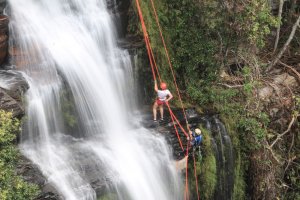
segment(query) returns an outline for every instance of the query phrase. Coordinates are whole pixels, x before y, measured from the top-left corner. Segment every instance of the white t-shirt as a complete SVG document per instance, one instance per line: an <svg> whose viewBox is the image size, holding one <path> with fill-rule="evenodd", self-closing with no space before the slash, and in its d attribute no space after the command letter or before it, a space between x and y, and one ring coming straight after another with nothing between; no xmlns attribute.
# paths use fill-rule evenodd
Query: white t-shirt
<svg viewBox="0 0 300 200"><path fill-rule="evenodd" d="M166 100L168 95L171 95L170 91L167 89L165 90L158 90L157 93L158 99L161 101L165 101Z"/></svg>

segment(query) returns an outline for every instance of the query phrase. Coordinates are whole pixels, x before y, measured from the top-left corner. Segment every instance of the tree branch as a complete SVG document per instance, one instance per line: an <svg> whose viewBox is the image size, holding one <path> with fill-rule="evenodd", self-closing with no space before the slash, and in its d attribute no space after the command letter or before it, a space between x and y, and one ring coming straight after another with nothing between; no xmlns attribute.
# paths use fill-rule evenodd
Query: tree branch
<svg viewBox="0 0 300 200"><path fill-rule="evenodd" d="M299 15L296 22L295 23L292 28L292 30L288 39L281 50L275 58L270 64L267 68L266 71L267 72L271 70L277 63L280 58L281 58L283 54L286 50L290 43L294 37L297 27L298 28L300 20L300 15Z"/></svg>
<svg viewBox="0 0 300 200"><path fill-rule="evenodd" d="M282 133L283 134L278 135L276 139L270 146L271 149L276 143L277 143L279 139L285 135L285 134L289 132L291 128L295 121L296 118L297 120L298 115L294 116L293 116L291 121L288 126L287 130Z"/></svg>
<svg viewBox="0 0 300 200"><path fill-rule="evenodd" d="M276 38L273 52L274 53L276 52L278 44L280 32L282 20L282 12L284 0L280 0L279 9L278 18L280 22L279 26L277 28Z"/></svg>
<svg viewBox="0 0 300 200"><path fill-rule="evenodd" d="M298 78L300 82L300 73L292 67L284 63L279 60L278 62L280 62L278 63L288 68L294 72L298 77Z"/></svg>
<svg viewBox="0 0 300 200"><path fill-rule="evenodd" d="M282 164L282 163L279 158L278 159L274 152L272 148L270 146L267 141L265 141L267 145L266 144L266 148L271 152L271 154L277 163Z"/></svg>
<svg viewBox="0 0 300 200"><path fill-rule="evenodd" d="M293 134L292 141L292 142L289 149L288 154L288 159L289 157L288 162L286 166L283 174L285 175L285 174L291 163L292 162L298 157L296 156L295 156L291 158L290 153L294 144L294 140L295 136Z"/></svg>
<svg viewBox="0 0 300 200"><path fill-rule="evenodd" d="M218 83L216 84L220 85L230 88L239 88L244 86L242 85L230 85L222 83Z"/></svg>

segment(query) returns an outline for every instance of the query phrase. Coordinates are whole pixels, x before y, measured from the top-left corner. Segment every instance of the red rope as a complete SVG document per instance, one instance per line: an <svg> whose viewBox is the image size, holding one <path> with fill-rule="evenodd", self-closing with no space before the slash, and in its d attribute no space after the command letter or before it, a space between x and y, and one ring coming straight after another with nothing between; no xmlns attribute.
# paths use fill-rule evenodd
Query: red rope
<svg viewBox="0 0 300 200"><path fill-rule="evenodd" d="M168 104L167 105L169 108L171 116L173 117L181 129L185 135L186 137L190 137L189 136L182 126L179 121L176 117L171 109Z"/></svg>
<svg viewBox="0 0 300 200"><path fill-rule="evenodd" d="M148 56L149 58L153 76L154 80L156 80L156 78L154 69L154 67L159 77L160 82L161 82L161 78L160 75L155 59L152 48L151 49L151 44L148 36L146 27L141 9L140 5L139 0L136 0L137 9L138 9L139 16L142 26L143 33L144 35L144 39L146 44ZM176 79L173 70L168 54L163 37L162 38L168 59L173 76L177 92L180 100L187 126L188 124L187 117L185 112L184 109L181 97L179 91L176 81ZM152 1L151 2L153 5L154 10L156 15L157 21L159 24L158 20L154 5ZM183 129L174 114L173 115L177 121L177 122L180 126L182 130ZM186 133L186 131L182 131L186 134L187 138L188 136ZM162 33L160 29L160 31L162 37ZM169 110L171 111L170 107Z"/></svg>
<svg viewBox="0 0 300 200"><path fill-rule="evenodd" d="M147 32L147 30L140 5L139 0L136 0L137 9L138 9L139 16L142 26L143 33L149 59L153 76L153 79L156 80L155 72L154 68L154 66L156 70L159 77L161 83L161 79L158 68L156 64L154 56L149 39ZM157 21L160 29L160 33L163 41L164 46L168 60L170 68L171 69L175 85L181 105L188 129L188 123L185 111L183 105L180 93L177 85L175 76L170 59L164 40L162 34L160 26L158 20L157 15L155 10L155 12L156 18ZM176 118L169 105L166 103L168 107L170 114L176 133L181 149L184 150L176 125L174 121L174 119L175 119L177 123L187 137L189 137L188 136L184 129L179 122L177 118ZM185 199L188 200L188 159L187 157L186 166L186 182L185 195ZM186 150L186 154L188 157L188 150L189 150L188 146L189 142L188 142ZM155 8L153 3L152 0L151 0L154 10L156 9Z"/></svg>
<svg viewBox="0 0 300 200"><path fill-rule="evenodd" d="M151 46L147 32L147 28L146 28L144 20L140 6L139 0L136 0L137 10L138 8L139 17L142 25L143 35L144 33L144 38L146 45L148 55L150 62L152 72L154 80L156 80L155 71L155 69L159 77L160 82L161 82L161 78L160 75L155 59ZM176 126L174 120L174 118L178 121L174 114L173 115L175 117L172 117L171 115L172 122L173 122L176 133L181 147L184 152L184 149ZM169 112L172 113L171 109L167 103L169 110ZM183 127L180 124L181 128Z"/></svg>
<svg viewBox="0 0 300 200"><path fill-rule="evenodd" d="M178 87L175 75L173 68L168 51L166 45L162 31L162 30L158 17L155 6L153 0L149 0L151 1L152 9L154 11L155 19L159 29L160 37L161 37L164 48L169 65L169 66L171 70L174 82L177 92L181 105L184 116L186 121L187 127L189 130L188 126L188 122L185 110L184 109L183 103L182 100Z"/></svg>
<svg viewBox="0 0 300 200"><path fill-rule="evenodd" d="M150 49L149 51L148 38L145 38L145 41L147 50L150 63L151 69L152 69L152 73L154 80L156 80L156 76L154 71L153 62L151 58L151 55L149 53Z"/></svg>
<svg viewBox="0 0 300 200"><path fill-rule="evenodd" d="M193 155L194 170L194 174L196 182L196 187L197 195L197 199L200 200L200 197L198 189L198 181L196 167L196 163L194 154Z"/></svg>
<svg viewBox="0 0 300 200"><path fill-rule="evenodd" d="M162 82L162 80L157 66L154 55L151 45L149 38L148 37L148 42L150 53L152 57L156 71L159 77L160 82Z"/></svg>
<svg viewBox="0 0 300 200"><path fill-rule="evenodd" d="M138 0L136 0L137 9L138 9L139 16L141 23L143 33L146 46L147 50L148 57L150 62L150 64L152 71L153 79L156 80L156 77L154 69L152 57L151 55L149 41L148 36L146 28L143 17L142 13Z"/></svg>
<svg viewBox="0 0 300 200"><path fill-rule="evenodd" d="M185 191L185 195L184 193L185 200L188 200L189 199L189 195L188 192L189 194L188 187L188 157L187 157L186 164L186 180ZM189 142L188 142L186 150L187 152L186 151L186 156L189 156L188 155L188 150L189 150L188 146Z"/></svg>
<svg viewBox="0 0 300 200"><path fill-rule="evenodd" d="M177 136L180 146L182 150L183 152L184 150L181 139L180 138L177 128L175 124L173 116L171 115L172 122ZM169 103L166 103L168 107L170 114L172 112L168 104Z"/></svg>
<svg viewBox="0 0 300 200"><path fill-rule="evenodd" d="M141 9L140 4L138 0L136 0L137 10L138 8L139 17L141 22L142 28L143 33L146 46L147 50L147 52L151 67L154 80L156 80L155 69L157 73L160 81L161 83L161 79L156 62L154 56L151 45L147 31L147 30L143 16Z"/></svg>

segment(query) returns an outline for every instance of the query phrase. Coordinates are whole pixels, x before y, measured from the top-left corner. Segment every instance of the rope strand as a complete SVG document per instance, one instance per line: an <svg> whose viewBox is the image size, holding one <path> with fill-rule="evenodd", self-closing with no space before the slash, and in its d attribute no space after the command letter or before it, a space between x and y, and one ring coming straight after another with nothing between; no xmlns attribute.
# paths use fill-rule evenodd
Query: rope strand
<svg viewBox="0 0 300 200"><path fill-rule="evenodd" d="M187 129L189 130L187 117L186 113L184 109L183 102L180 93L177 83L175 75L172 64L170 58L167 48L162 31L162 30L158 17L155 6L153 0L149 0L151 1L152 9L154 13L156 22L158 26L160 35L164 48L165 52L168 62L169 66L171 70L174 82L177 92L181 105L184 116L186 121Z"/></svg>
<svg viewBox="0 0 300 200"><path fill-rule="evenodd" d="M196 163L194 153L193 154L193 158L194 170L194 174L196 182L196 187L197 195L197 199L200 200L200 197L198 189L198 181L196 167Z"/></svg>
<svg viewBox="0 0 300 200"><path fill-rule="evenodd" d="M155 71L156 70L158 76L161 83L161 79L160 75L155 59L149 38L147 33L147 29L144 20L140 6L139 0L136 0L136 3L140 20L142 25L142 29L149 59L153 77L154 80L156 80L156 76ZM173 68L167 48L164 39L161 28L156 11L153 0L151 0L152 8L154 12L157 25L158 25L160 34L163 44L168 61L172 74L177 93L181 104L182 109L185 119L188 131L189 131L188 122L185 110L183 104L182 100L176 80L175 74ZM184 150L177 128L175 122L176 121L178 125L181 129L187 138L189 136L181 125L179 121L174 114L169 105L168 102L166 102L172 121L175 131L181 148L184 152ZM184 196L185 200L189 200L188 181L188 157L187 158L186 163L186 179L185 192ZM196 174L195 161L194 155L193 154L194 166L194 172L195 174L197 191L198 199L199 200L198 187L198 183ZM187 141L186 154L188 156L189 147L189 141Z"/></svg>

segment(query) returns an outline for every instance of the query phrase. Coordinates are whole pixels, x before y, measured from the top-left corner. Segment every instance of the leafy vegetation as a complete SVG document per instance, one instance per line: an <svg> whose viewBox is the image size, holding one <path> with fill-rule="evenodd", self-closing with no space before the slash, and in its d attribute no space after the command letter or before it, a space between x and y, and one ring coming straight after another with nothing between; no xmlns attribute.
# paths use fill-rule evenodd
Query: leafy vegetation
<svg viewBox="0 0 300 200"><path fill-rule="evenodd" d="M235 176L234 199L242 199L248 196L257 195L253 198L264 199L284 198L293 199L299 186L299 171L293 159L297 159L300 150L295 146L299 143L299 101L299 91L274 83L274 74L286 72L278 67L276 72L271 75L266 70L269 62L276 57L276 51L273 52L274 36L277 27L281 26L279 48L284 46L283 42L287 40L292 26L300 12L300 6L293 1L284 1L282 20L277 16L278 10L271 9L270 3L277 5L275 1L258 0L248 1L217 1L205 0L201 1L189 0L162 0L155 2L163 32L173 64L180 88L184 93L187 101L207 112L218 113L225 124L233 142L236 157L235 166ZM141 0L142 8L148 31L155 56L164 80L168 80L173 91L170 72L167 66L166 58L149 0ZM297 32L283 61L295 66L300 60L298 56L300 33ZM130 18L130 33L141 35L141 29L136 25L139 24L137 16ZM268 87L274 89L271 99L266 100L261 98L260 94ZM203 165L208 165L207 172L213 169L213 161L207 153L203 158ZM212 189L214 177L213 173L208 173L210 177L205 177ZM268 175L276 176L276 181L269 184L265 184ZM286 67L290 75L298 79L296 73ZM268 197L261 191L268 191L274 196ZM289 127L289 122L281 118L294 119ZM273 112L285 114L277 117ZM248 174L252 174L254 178L250 180ZM265 158L264 162L259 162L260 158ZM268 169L273 174L269 174L264 169ZM210 199L209 189L206 198ZM273 93L278 94L275 99ZM289 100L284 99L285 95Z"/></svg>
<svg viewBox="0 0 300 200"><path fill-rule="evenodd" d="M211 140L210 133L204 129L202 129L203 134L202 151L203 158L197 165L197 173L200 173L200 177L199 180L202 181L198 184L200 185L199 189L200 193L204 198L205 199L213 199L216 188L217 180L217 174L216 159L213 153L213 148L211 144ZM191 169L193 169L192 166Z"/></svg>
<svg viewBox="0 0 300 200"><path fill-rule="evenodd" d="M18 119L13 118L11 113L7 113L0 110L0 200L27 200L34 199L38 193L38 188L34 185L26 183L21 177L17 175L15 170L18 159L18 151L14 144L15 139L20 130L20 123Z"/></svg>

